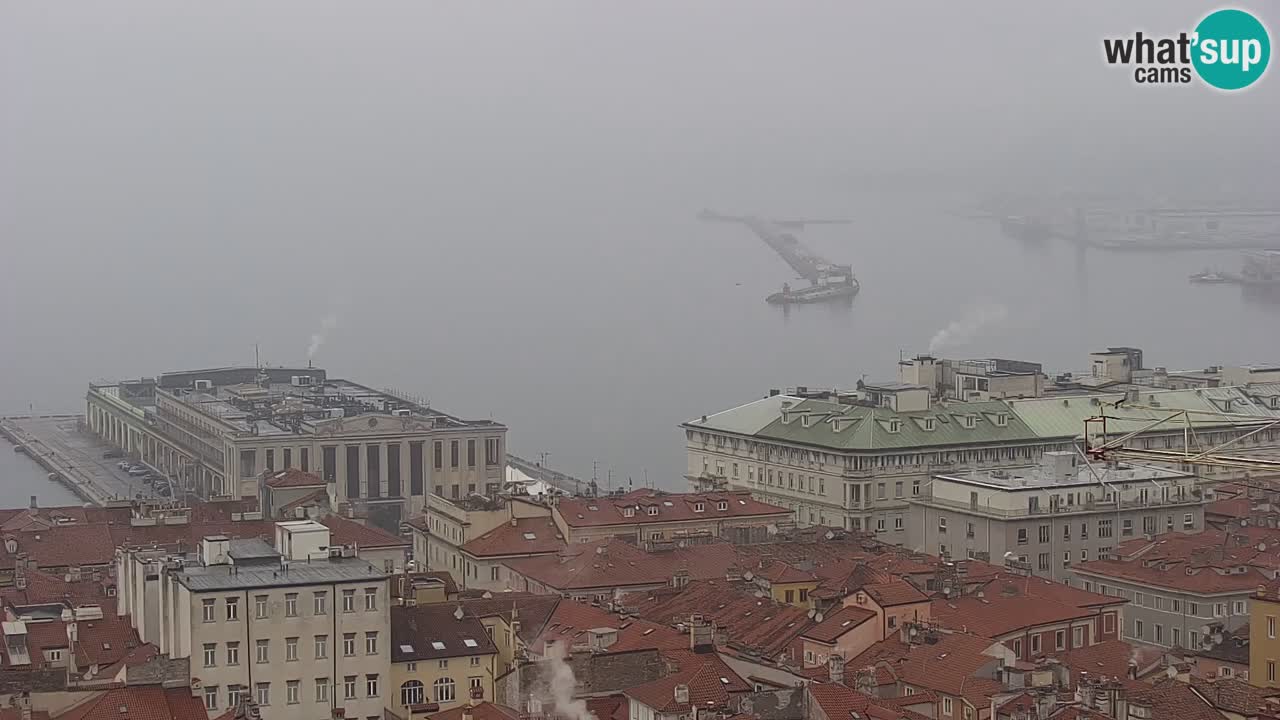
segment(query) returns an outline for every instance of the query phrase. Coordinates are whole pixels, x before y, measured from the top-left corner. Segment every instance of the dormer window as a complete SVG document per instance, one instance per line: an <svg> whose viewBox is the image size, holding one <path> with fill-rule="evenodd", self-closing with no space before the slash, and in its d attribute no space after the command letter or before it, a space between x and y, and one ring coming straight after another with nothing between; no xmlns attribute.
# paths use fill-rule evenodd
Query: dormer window
<svg viewBox="0 0 1280 720"><path fill-rule="evenodd" d="M704 512L705 506L703 502L694 502L693 508L695 513L699 513Z"/></svg>
<svg viewBox="0 0 1280 720"><path fill-rule="evenodd" d="M967 429L973 429L976 424L976 417L971 414L966 414L961 417L961 421L963 426Z"/></svg>
<svg viewBox="0 0 1280 720"><path fill-rule="evenodd" d="M997 413L995 420L995 424L999 427L1006 427L1008 424L1008 413Z"/></svg>
<svg viewBox="0 0 1280 720"><path fill-rule="evenodd" d="M717 504L717 511L728 511L728 505L727 501L718 501Z"/></svg>
<svg viewBox="0 0 1280 720"><path fill-rule="evenodd" d="M647 514L651 516L657 516L659 512L658 506L652 505L647 507Z"/></svg>
<svg viewBox="0 0 1280 720"><path fill-rule="evenodd" d="M931 432L935 430L935 419L930 417L931 418L924 418L922 424L923 430Z"/></svg>
<svg viewBox="0 0 1280 720"><path fill-rule="evenodd" d="M624 508L623 509L623 513L624 517L634 517L635 513L635 508L629 506Z"/></svg>
<svg viewBox="0 0 1280 720"><path fill-rule="evenodd" d="M899 433L901 430L901 421L897 419L893 419L888 422L888 432L893 433Z"/></svg>

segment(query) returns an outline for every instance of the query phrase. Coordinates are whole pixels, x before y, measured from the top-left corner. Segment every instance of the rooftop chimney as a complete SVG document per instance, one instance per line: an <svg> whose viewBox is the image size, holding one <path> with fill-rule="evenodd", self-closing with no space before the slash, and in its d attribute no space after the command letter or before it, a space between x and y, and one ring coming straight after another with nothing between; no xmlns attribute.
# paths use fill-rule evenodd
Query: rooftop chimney
<svg viewBox="0 0 1280 720"><path fill-rule="evenodd" d="M30 501L29 505L31 509L38 509L38 499L37 495L30 495Z"/></svg>
<svg viewBox="0 0 1280 720"><path fill-rule="evenodd" d="M828 669L830 682L834 684L843 684L844 676L844 659L842 655L835 653L828 657Z"/></svg>

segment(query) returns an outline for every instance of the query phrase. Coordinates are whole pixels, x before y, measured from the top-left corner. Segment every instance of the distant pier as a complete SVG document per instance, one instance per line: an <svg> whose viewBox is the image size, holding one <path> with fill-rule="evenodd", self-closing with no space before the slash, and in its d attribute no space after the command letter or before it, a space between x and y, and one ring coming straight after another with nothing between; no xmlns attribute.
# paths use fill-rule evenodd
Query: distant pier
<svg viewBox="0 0 1280 720"><path fill-rule="evenodd" d="M61 482L86 502L103 507L114 501L131 500L139 493L149 496L154 493L143 481L131 477L116 466L118 459L101 457L109 447L83 430L84 417L79 415L52 415L48 416L21 416L0 418L0 434L12 443L14 451L24 453L51 474L51 479Z"/></svg>

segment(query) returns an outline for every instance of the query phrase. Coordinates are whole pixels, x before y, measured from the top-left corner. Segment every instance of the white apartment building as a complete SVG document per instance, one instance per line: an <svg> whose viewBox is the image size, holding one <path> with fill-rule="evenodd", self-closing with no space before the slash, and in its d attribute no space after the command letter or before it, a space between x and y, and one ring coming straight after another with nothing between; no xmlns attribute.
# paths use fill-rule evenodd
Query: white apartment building
<svg viewBox="0 0 1280 720"><path fill-rule="evenodd" d="M934 477L927 491L911 499L910 547L945 557L978 559L998 563L1015 556L1036 575L1059 581L1068 579L1072 566L1106 557L1117 544L1137 536L1169 532L1196 533L1204 529L1204 505L1213 499L1213 490L1201 488L1193 475L1150 467L1085 465L1075 451L1045 453L1040 465L1025 471L991 470Z"/></svg>
<svg viewBox="0 0 1280 720"><path fill-rule="evenodd" d="M382 717L391 670L388 575L349 549L331 548L328 527L306 520L276 523L276 549L259 539L241 540L217 536L204 538L197 556L172 556L153 549L122 549L117 553L118 613L129 615L142 640L156 644L163 655L189 659L192 695L202 698L212 717L232 707L246 693L260 706L264 720L328 718L333 708L344 708L348 717Z"/></svg>

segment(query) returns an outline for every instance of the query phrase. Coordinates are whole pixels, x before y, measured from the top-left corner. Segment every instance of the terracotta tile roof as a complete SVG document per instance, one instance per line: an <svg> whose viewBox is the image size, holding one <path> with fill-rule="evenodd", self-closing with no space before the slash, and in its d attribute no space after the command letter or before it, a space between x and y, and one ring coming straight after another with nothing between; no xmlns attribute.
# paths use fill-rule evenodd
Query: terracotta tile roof
<svg viewBox="0 0 1280 720"><path fill-rule="evenodd" d="M22 720L22 711L18 708L7 707L0 709L0 720ZM47 711L39 710L33 710L31 714L31 720L49 720L50 716Z"/></svg>
<svg viewBox="0 0 1280 720"><path fill-rule="evenodd" d="M498 652L481 621L463 610L458 617L460 606L454 602L410 607L396 606L391 607L391 648L392 662L402 662L492 654Z"/></svg>
<svg viewBox="0 0 1280 720"><path fill-rule="evenodd" d="M930 598L908 582L899 578L892 578L887 581L867 584L858 589L867 593L880 607L891 607L901 605L928 602Z"/></svg>
<svg viewBox="0 0 1280 720"><path fill-rule="evenodd" d="M23 591L11 586L0 591L0 598L14 605L21 605L63 602L73 605L82 604L110 604L114 609L114 599L107 597L101 581L94 582L90 572L84 572L80 581L68 581L66 575L49 573L36 569L25 570L26 587Z"/></svg>
<svg viewBox="0 0 1280 720"><path fill-rule="evenodd" d="M523 556L557 552L565 548L565 542L558 528L550 517L538 517L518 519L502 524L486 533L465 543L461 548L466 553L476 557Z"/></svg>
<svg viewBox="0 0 1280 720"><path fill-rule="evenodd" d="M673 714L688 714L695 708L704 711L729 708L729 697L751 692L753 688L714 653L699 654L688 651L671 651L662 655L676 666L669 674L657 680L624 690L626 696L652 708L656 713ZM688 689L687 702L678 702L675 696L675 690L678 685L685 685Z"/></svg>
<svg viewBox="0 0 1280 720"><path fill-rule="evenodd" d="M670 627L642 619L624 619L620 616L590 605L568 599L561 599L530 648L533 653L544 654L546 643L563 642L567 649L588 643L588 630L610 628L618 631L616 641L606 649L611 653L643 649L676 650L688 648L690 640Z"/></svg>
<svg viewBox="0 0 1280 720"><path fill-rule="evenodd" d="M993 593L1007 593L1010 585L1019 596L1040 600L1045 599L1075 607L1092 609L1115 605L1128 604L1124 598L1093 592L1044 578L1032 576L1014 576L1003 573L997 575L982 587L988 597Z"/></svg>
<svg viewBox="0 0 1280 720"><path fill-rule="evenodd" d="M1181 720L1222 720L1223 715L1207 701L1193 690L1190 685L1168 678L1163 678L1150 685L1138 682L1129 682L1125 684L1129 690L1128 699L1131 706L1136 703L1147 704L1152 708L1151 717L1160 720L1167 718Z"/></svg>
<svg viewBox="0 0 1280 720"><path fill-rule="evenodd" d="M1245 681L1234 678L1221 677L1205 679L1192 676L1190 680L1191 687L1203 698L1218 710L1245 715L1252 714L1265 705L1268 699L1280 697L1280 689L1256 687Z"/></svg>
<svg viewBox="0 0 1280 720"><path fill-rule="evenodd" d="M845 634L854 630L864 623L877 617L876 612L853 606L847 606L838 609L824 617L821 622L811 627L803 633L803 637L825 643L833 643Z"/></svg>
<svg viewBox="0 0 1280 720"><path fill-rule="evenodd" d="M600 697L585 698L587 709L598 720L629 720L629 709L627 699L624 695L619 694Z"/></svg>
<svg viewBox="0 0 1280 720"><path fill-rule="evenodd" d="M473 705L470 709L470 716L475 720L518 720L519 712L511 708L486 701ZM463 720L466 708L463 704L449 710L426 715L427 720ZM599 720L607 720L605 717Z"/></svg>
<svg viewBox="0 0 1280 720"><path fill-rule="evenodd" d="M331 544L338 545L357 545L362 548L373 548L406 547L411 544L409 540L386 532L379 529L333 514L318 521L330 529L331 539ZM273 526L271 542L274 542L274 528Z"/></svg>
<svg viewBox="0 0 1280 720"><path fill-rule="evenodd" d="M96 664L102 667L113 665L123 660L141 645L137 632L131 627L127 616L118 616L113 613L105 614L102 619L77 622L78 641L77 646L78 662L81 668Z"/></svg>
<svg viewBox="0 0 1280 720"><path fill-rule="evenodd" d="M972 595L949 599L935 599L931 605L931 618L941 627L988 637L998 638L1030 628L1092 618L1096 613L1092 609L1076 607L1042 597L1030 597L1010 584L1002 584L995 588L989 586L983 597Z"/></svg>
<svg viewBox="0 0 1280 720"><path fill-rule="evenodd" d="M289 468L267 476L264 482L268 487L277 488L326 487L326 482L318 474L307 472L294 468Z"/></svg>
<svg viewBox="0 0 1280 720"><path fill-rule="evenodd" d="M811 572L803 570L788 563L779 561L772 561L752 571L755 576L774 584L817 582L817 576Z"/></svg>
<svg viewBox="0 0 1280 720"><path fill-rule="evenodd" d="M1150 541L1139 538L1125 542L1113 549L1111 558L1073 565L1073 571L1087 579L1106 578L1130 581L1196 594L1209 594L1249 592L1266 583L1280 566L1280 558L1273 549L1280 543L1280 530L1250 527L1244 530L1235 530L1229 535L1216 529L1194 534L1172 533L1161 535Z"/></svg>
<svg viewBox="0 0 1280 720"><path fill-rule="evenodd" d="M753 499L748 491L731 491L700 493L668 493L663 491L643 489L634 491L622 496L594 498L563 498L557 504L555 511L569 527L596 527L614 525L634 526L647 523L704 522L722 519L767 518L772 516L790 518L792 511ZM633 513L629 516L623 511L629 507ZM650 508L656 509L656 514L650 514ZM698 511L699 502L703 510Z"/></svg>
<svg viewBox="0 0 1280 720"><path fill-rule="evenodd" d="M657 623L672 625L689 622L691 616L699 615L727 633L730 646L773 660L782 656L814 623L804 609L778 603L767 596L757 598L753 587L722 581L692 582L680 589L669 588L625 597L627 606L636 610L640 616Z"/></svg>
<svg viewBox="0 0 1280 720"><path fill-rule="evenodd" d="M298 498L275 509L278 516L286 516L296 508L305 507L314 503L323 506L327 507L329 498L327 490L323 489L317 489Z"/></svg>
<svg viewBox="0 0 1280 720"><path fill-rule="evenodd" d="M1205 514L1235 519L1250 517L1254 504L1252 500L1244 495L1238 497L1219 499L1207 504L1205 508Z"/></svg>
<svg viewBox="0 0 1280 720"><path fill-rule="evenodd" d="M0 546L0 567L12 568L16 554L23 553L40 568L101 565L108 565L114 562L115 545L108 525L102 524L75 524L51 527L37 531L7 535L6 540L11 538L18 543L17 552L10 554L6 547Z"/></svg>
<svg viewBox="0 0 1280 720"><path fill-rule="evenodd" d="M1079 673L1084 672L1092 676L1126 677L1129 669L1129 662L1133 655L1134 647L1123 640L1109 640L1089 646L1051 654L1064 665Z"/></svg>
<svg viewBox="0 0 1280 720"><path fill-rule="evenodd" d="M96 693L82 702L54 716L54 720L207 720L208 716L202 701L192 696L190 688L163 689L158 686L130 686Z"/></svg>
<svg viewBox="0 0 1280 720"><path fill-rule="evenodd" d="M561 591L613 588L639 587L670 583L674 574L683 570L691 579L723 578L727 570L736 563L736 555L733 546L726 543L715 543L651 553L621 540L611 539L603 542L567 546L560 554L504 560L503 564L521 575Z"/></svg>
<svg viewBox="0 0 1280 720"><path fill-rule="evenodd" d="M870 696L852 689L844 685L821 682L812 682L806 688L814 702L830 720L843 720L853 717L863 717L875 720L918 720L926 716L902 707L901 704L919 704L920 699L916 697L898 698L882 698Z"/></svg>
<svg viewBox="0 0 1280 720"><path fill-rule="evenodd" d="M458 602L468 614L478 618L501 616L509 623L515 618L520 622L520 628L517 634L527 645L531 645L546 624L561 600L558 596L516 592L509 593L488 593L492 597L462 598Z"/></svg>
<svg viewBox="0 0 1280 720"><path fill-rule="evenodd" d="M990 696L1004 691L1003 684L975 675L979 670L996 662L996 658L985 652L998 642L988 637L962 633L937 632L934 641L908 645L895 638L881 641L845 664L846 681L863 668L885 662L902 682L942 694L964 698L980 708Z"/></svg>

